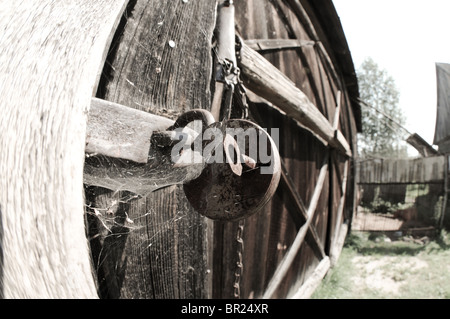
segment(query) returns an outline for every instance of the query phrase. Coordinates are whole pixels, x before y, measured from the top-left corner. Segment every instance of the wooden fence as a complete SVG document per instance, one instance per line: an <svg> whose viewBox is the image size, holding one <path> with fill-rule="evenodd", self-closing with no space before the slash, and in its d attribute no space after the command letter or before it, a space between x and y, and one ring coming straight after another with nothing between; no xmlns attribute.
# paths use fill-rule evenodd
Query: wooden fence
<svg viewBox="0 0 450 319"><path fill-rule="evenodd" d="M381 202L382 205L387 205L386 210L391 205L401 204L404 207L409 206L414 207L415 213L413 214L416 224L410 223L407 225L417 225L419 220L438 228L444 227L444 217L446 214L448 182L448 161L445 155L412 159L373 159L361 160L357 162L357 171L356 176L359 193L358 200L360 205L376 211L374 201L381 199L387 203ZM397 213L397 218L407 220ZM365 230L376 230L369 227ZM376 204L380 205L380 201ZM355 218L359 218L356 214Z"/></svg>
<svg viewBox="0 0 450 319"><path fill-rule="evenodd" d="M444 180L445 160L445 156L438 156L432 157L410 159L374 159L359 161L358 164L358 184L400 184L423 183L442 183Z"/></svg>

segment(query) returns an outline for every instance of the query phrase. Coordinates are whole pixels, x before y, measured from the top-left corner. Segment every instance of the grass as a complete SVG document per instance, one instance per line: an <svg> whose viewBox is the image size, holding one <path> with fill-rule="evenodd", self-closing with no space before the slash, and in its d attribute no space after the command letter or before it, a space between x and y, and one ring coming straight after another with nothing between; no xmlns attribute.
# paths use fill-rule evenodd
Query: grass
<svg viewBox="0 0 450 319"><path fill-rule="evenodd" d="M437 238L424 244L403 241L403 240L387 242L383 236L376 236L365 233L352 234L348 237L337 264L329 272L313 295L312 299L450 299L450 237L443 231Z"/></svg>

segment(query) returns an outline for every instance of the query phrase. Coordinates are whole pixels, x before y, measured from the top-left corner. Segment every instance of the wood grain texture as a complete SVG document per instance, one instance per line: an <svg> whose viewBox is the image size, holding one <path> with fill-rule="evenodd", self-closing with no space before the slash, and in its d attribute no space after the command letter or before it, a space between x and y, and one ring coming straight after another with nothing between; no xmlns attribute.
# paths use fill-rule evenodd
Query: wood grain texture
<svg viewBox="0 0 450 319"><path fill-rule="evenodd" d="M145 197L128 201L129 194L125 192L108 192L99 188L89 188L86 194L91 207L104 208L114 203L122 203L113 207L114 228L107 230L94 218L90 223L91 244L96 247L93 251L102 296L112 298L205 298L211 295L212 264L209 247L213 243L209 240L210 222L194 211L187 200L182 187L172 186L154 192ZM99 97L144 111L174 119L183 112L195 108L209 109L211 101L210 84L212 73L212 58L211 45L216 13L216 2L211 0L189 1L145 1L139 0L130 2L112 44L97 95ZM128 217L132 224L126 222Z"/></svg>
<svg viewBox="0 0 450 319"><path fill-rule="evenodd" d="M293 242L298 231L298 227L289 210L294 207L286 189L281 184L275 195L263 211L246 220L244 232L244 274L241 278L241 296L246 296L261 297L276 268ZM305 204L309 205L319 173L321 162L329 150L309 131L268 101L251 95L250 112L253 119L263 127L272 128L280 128L279 150L296 190ZM260 53L299 88L331 125L336 111L338 85L334 83L330 72L312 47L307 46L295 49L264 51ZM305 27L285 1L248 0L244 2L236 2L237 30L243 39L258 39L312 41ZM311 223L316 229L320 244L328 250L335 225L338 202L341 197L340 180L344 165L337 165L338 161L330 161L329 166L330 172L325 179L316 213ZM321 258L311 244L312 236L307 235L285 277L274 294L273 298L285 298L291 291L296 292L305 280L313 273ZM351 145L352 150L356 149L356 134L355 117L350 106L348 93L345 89L342 93L342 104L339 128ZM223 284L234 278L226 274L234 270L233 265L236 260L236 251L233 246L217 253L223 255ZM220 297L232 297L232 290L229 284L215 289ZM224 243L235 235L235 227L230 227L220 234ZM351 201L346 201L346 209L353 207ZM319 32L320 39L327 35L323 32ZM324 6L320 10L331 10L330 7ZM315 28L320 29L315 19ZM353 194L350 188L347 194Z"/></svg>
<svg viewBox="0 0 450 319"><path fill-rule="evenodd" d="M437 107L436 118L435 133L433 143L441 148L441 144L447 144L450 137L450 131L448 123L449 123L450 113L448 92L448 88L450 85L450 64L444 63L436 63L437 93ZM443 153L448 150L442 150Z"/></svg>
<svg viewBox="0 0 450 319"><path fill-rule="evenodd" d="M174 123L174 121L164 117L155 115L118 104L106 101L101 99L93 98L91 102L89 115L87 123L86 142L85 152L89 154L100 154L111 157L125 159L133 161L137 163L147 163L149 154L150 144L150 140L153 132L164 131Z"/></svg>
<svg viewBox="0 0 450 319"><path fill-rule="evenodd" d="M211 42L217 3L209 0L181 1L131 0L119 24L125 1L77 1L66 3L47 0L10 2L1 1L0 24L0 87L2 115L0 119L0 177L1 247L0 294L9 297L95 297L96 288L91 276L82 213L82 169L87 112L93 92L101 98L174 119L182 112L194 108L209 109L211 101ZM181 188L174 186L160 190L145 198L138 198L127 192L113 192L100 188L86 187L88 234L101 297L118 298L179 298L232 297L237 251L235 223L215 223L213 248L212 223L199 216L189 205ZM241 297L260 297L299 229L288 212L287 197L281 188L263 211L247 219L244 231L244 273L241 279ZM263 127L282 128L280 151L301 198L309 205L323 157L330 151L308 131L270 105L249 106L264 119ZM263 56L280 70L301 90L328 121L334 117L336 87L326 67L309 46L281 52L265 52ZM311 41L307 31L284 1L249 0L236 2L237 31L246 39L295 39ZM341 198L336 186L341 169L330 162L332 173L325 178L313 221L323 247L329 238L329 222L333 221L330 198ZM308 235L274 297L285 297L291 289L295 290L313 273L318 262L317 254L308 245ZM356 141L355 116L349 105L349 95L344 91L339 128L354 150ZM110 47L111 34L117 25L117 31ZM107 218L98 219L95 209Z"/></svg>
<svg viewBox="0 0 450 319"><path fill-rule="evenodd" d="M298 291L293 294L290 298L295 299L308 299L312 295L323 279L330 268L330 257L325 257L317 266L313 272L308 278Z"/></svg>
<svg viewBox="0 0 450 319"><path fill-rule="evenodd" d="M325 159L320 171L316 185L307 210L307 219L304 225L300 229L291 245L278 266L263 295L265 299L273 297L278 287L282 282L289 270L304 241L304 239L307 233L309 226L313 220L321 195L325 180L328 174L328 155Z"/></svg>
<svg viewBox="0 0 450 319"><path fill-rule="evenodd" d="M299 88L274 66L256 52L245 45L244 44L241 53L242 58L240 62L245 83L252 91L271 102L285 112L289 116L298 121L307 128L327 142L328 144L351 157L351 150L350 146L340 131L333 130L332 126L325 116L323 116L318 109Z"/></svg>
<svg viewBox="0 0 450 319"><path fill-rule="evenodd" d="M68 2L44 0L40 1L0 1L0 22L0 90L2 115L0 119L0 203L2 214L3 239L2 243L3 259L3 295L7 298L84 298L97 296L96 287L92 275L83 215L83 170L86 117L92 95L99 77L113 31L124 7L124 0L100 1L86 1L80 0Z"/></svg>

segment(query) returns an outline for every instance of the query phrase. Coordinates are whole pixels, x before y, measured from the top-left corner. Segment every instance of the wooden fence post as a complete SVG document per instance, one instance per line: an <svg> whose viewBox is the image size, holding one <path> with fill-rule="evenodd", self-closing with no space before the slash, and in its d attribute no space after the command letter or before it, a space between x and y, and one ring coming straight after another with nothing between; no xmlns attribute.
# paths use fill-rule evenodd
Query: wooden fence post
<svg viewBox="0 0 450 319"><path fill-rule="evenodd" d="M448 198L449 187L448 182L448 177L449 171L448 167L449 163L449 155L445 153L444 160L444 177L443 175L444 181L444 197L442 206L441 210L441 214L439 222L439 227L440 231L443 227L443 224L445 215Z"/></svg>

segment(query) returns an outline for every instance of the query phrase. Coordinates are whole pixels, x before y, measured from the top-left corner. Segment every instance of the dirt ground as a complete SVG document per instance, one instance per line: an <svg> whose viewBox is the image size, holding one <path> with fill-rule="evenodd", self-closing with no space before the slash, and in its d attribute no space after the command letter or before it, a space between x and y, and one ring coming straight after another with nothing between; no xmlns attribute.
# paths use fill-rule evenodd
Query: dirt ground
<svg viewBox="0 0 450 319"><path fill-rule="evenodd" d="M356 231L398 231L403 228L404 221L390 217L384 216L380 214L370 214L366 213L358 212L354 218L352 224L352 229Z"/></svg>
<svg viewBox="0 0 450 319"><path fill-rule="evenodd" d="M412 235L415 237L420 237L427 236L435 231L435 227L421 223L417 221L410 221L406 222L400 219L398 219L386 214L382 214L366 213L361 210L354 216L352 223L352 230L356 231L377 232L385 232L389 237L396 236L402 236L406 234Z"/></svg>
<svg viewBox="0 0 450 319"><path fill-rule="evenodd" d="M352 231L347 240L337 264L330 271L313 297L315 299L450 299L450 266L448 262L450 255L450 234L445 231L438 232L434 227L428 225L410 224L385 214L369 214L359 213L354 218L352 224Z"/></svg>
<svg viewBox="0 0 450 319"><path fill-rule="evenodd" d="M358 234L358 243L344 247L338 262L328 273L312 297L316 299L450 299L450 266L448 262L450 255L450 246L448 238L445 244L438 240L424 237L421 240L408 236L393 242L383 234L371 239L365 235Z"/></svg>
<svg viewBox="0 0 450 319"><path fill-rule="evenodd" d="M358 255L350 259L356 272L352 280L356 287L366 290L378 291L380 295L387 296L394 298L401 295L400 290L408 281L407 276L421 271L425 271L430 266L427 262L419 256L370 256ZM413 224L381 214L372 214L358 213L352 223L352 229L355 231L375 231L384 233L386 236L379 237L379 241L390 242L394 239L407 240L419 244L426 244L431 239L427 236L427 232L434 232L434 227L428 227L419 223ZM408 237L403 237L406 233L413 234Z"/></svg>
<svg viewBox="0 0 450 319"><path fill-rule="evenodd" d="M356 256L351 259L356 271L354 277L352 278L354 285L362 291L368 290L377 291L380 296L387 296L390 298L395 298L401 295L400 289L407 284L409 274L414 274L429 267L428 263L419 257L377 256Z"/></svg>

